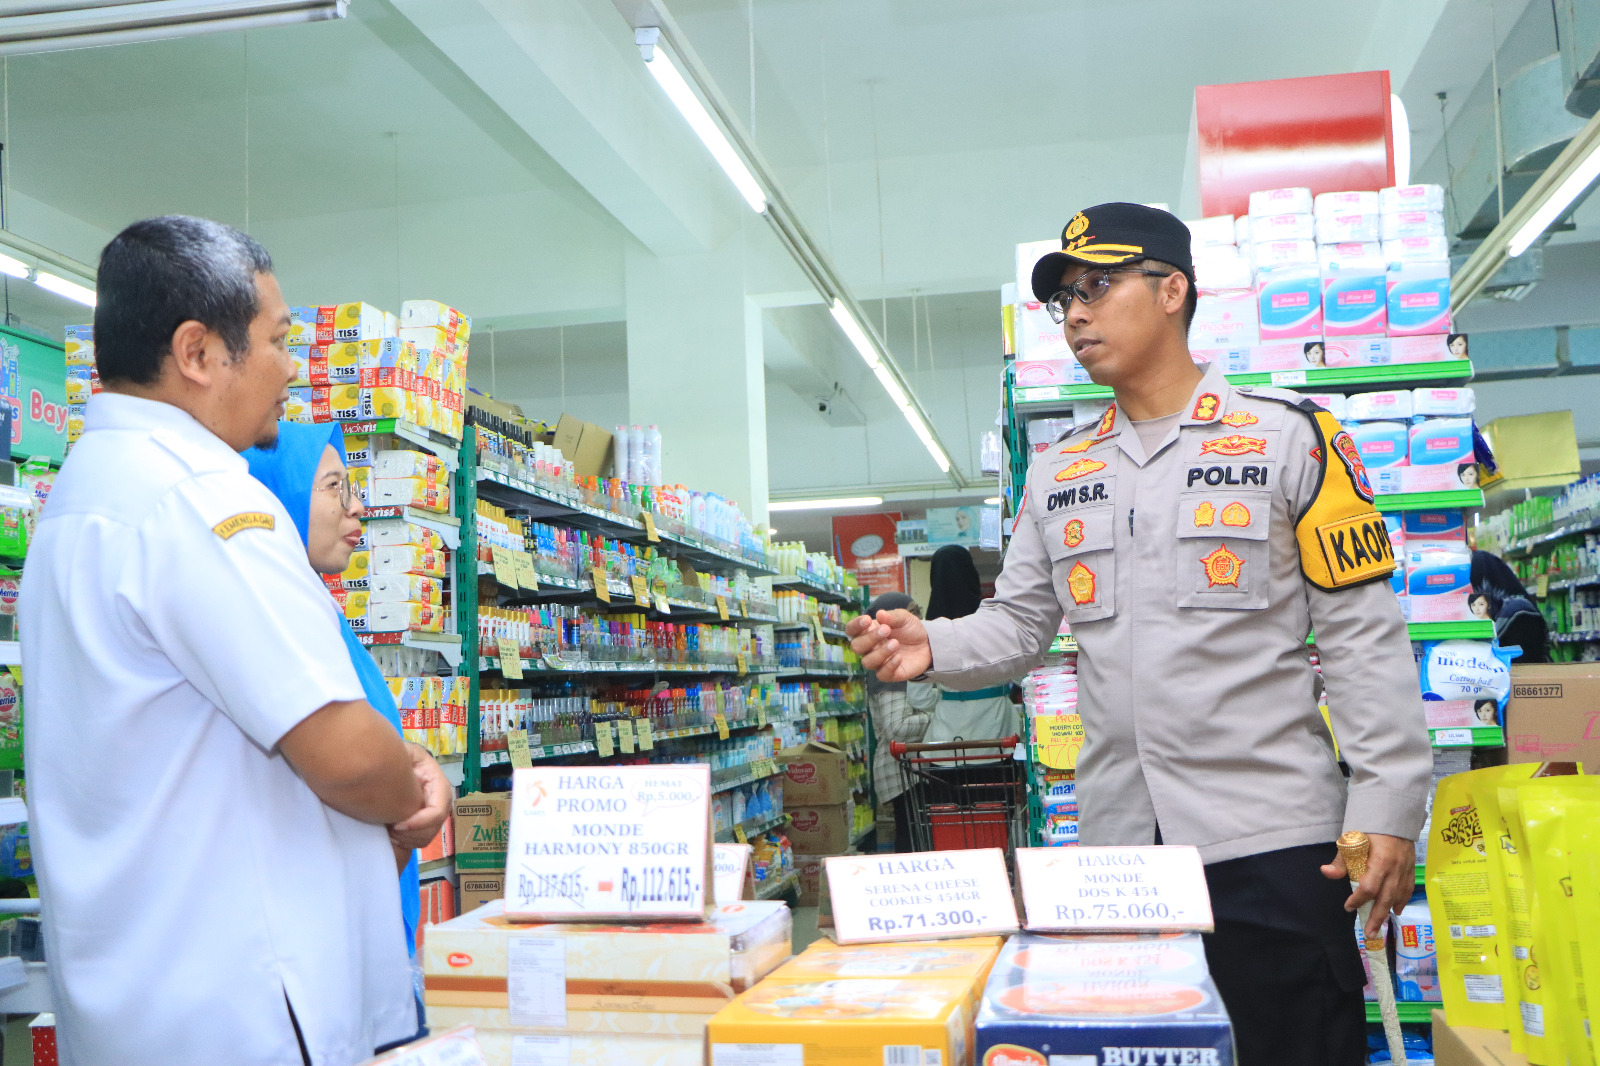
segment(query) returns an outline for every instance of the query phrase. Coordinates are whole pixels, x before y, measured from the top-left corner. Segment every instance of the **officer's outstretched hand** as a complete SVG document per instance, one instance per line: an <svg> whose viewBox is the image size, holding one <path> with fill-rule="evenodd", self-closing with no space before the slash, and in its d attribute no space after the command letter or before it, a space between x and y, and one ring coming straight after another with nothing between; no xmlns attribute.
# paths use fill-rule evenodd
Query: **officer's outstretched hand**
<svg viewBox="0 0 1600 1066"><path fill-rule="evenodd" d="M855 652L861 656L864 668L875 671L880 681L903 682L919 677L931 668L931 651L926 630L921 620L904 609L877 612L876 618L863 615L851 621L846 630Z"/></svg>

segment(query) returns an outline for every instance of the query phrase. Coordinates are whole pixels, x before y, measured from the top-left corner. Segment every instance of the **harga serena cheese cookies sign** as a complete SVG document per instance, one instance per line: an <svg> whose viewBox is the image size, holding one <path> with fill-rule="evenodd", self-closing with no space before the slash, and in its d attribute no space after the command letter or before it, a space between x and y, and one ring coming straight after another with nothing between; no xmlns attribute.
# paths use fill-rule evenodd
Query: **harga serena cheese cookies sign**
<svg viewBox="0 0 1600 1066"><path fill-rule="evenodd" d="M834 938L838 943L928 939L1014 932L1018 927L1013 896L1001 849L973 849L899 855L837 856L825 859L835 927Z"/></svg>
<svg viewBox="0 0 1600 1066"><path fill-rule="evenodd" d="M616 767L539 767L514 771L505 892L507 918L528 921L588 920L598 918L701 919L712 887L709 845L709 768L704 764Z"/></svg>

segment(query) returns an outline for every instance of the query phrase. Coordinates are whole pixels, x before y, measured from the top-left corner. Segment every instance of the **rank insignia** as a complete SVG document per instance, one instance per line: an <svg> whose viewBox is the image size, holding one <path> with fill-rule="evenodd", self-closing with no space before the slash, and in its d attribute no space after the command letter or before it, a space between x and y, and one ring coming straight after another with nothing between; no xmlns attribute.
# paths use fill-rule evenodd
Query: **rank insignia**
<svg viewBox="0 0 1600 1066"><path fill-rule="evenodd" d="M1107 464L1097 460L1085 458L1076 461L1055 474L1055 480L1059 482L1073 480L1104 469Z"/></svg>
<svg viewBox="0 0 1600 1066"><path fill-rule="evenodd" d="M1239 456L1250 453L1265 455L1266 439L1233 434L1227 436L1201 441L1200 454L1217 454L1225 456Z"/></svg>
<svg viewBox="0 0 1600 1066"><path fill-rule="evenodd" d="M1098 442L1095 438L1090 437L1076 443L1067 445L1061 448L1059 454L1074 454L1083 452L1087 450Z"/></svg>
<svg viewBox="0 0 1600 1066"><path fill-rule="evenodd" d="M1191 414L1192 419L1200 421L1210 421L1214 419L1220 407L1220 399L1216 394L1208 392L1199 396Z"/></svg>
<svg viewBox="0 0 1600 1066"><path fill-rule="evenodd" d="M1080 561L1074 564L1067 576L1067 586L1074 603L1080 606L1092 602L1096 597L1096 574Z"/></svg>
<svg viewBox="0 0 1600 1066"><path fill-rule="evenodd" d="M1095 435L1098 437L1107 434L1113 427L1115 421L1116 411L1116 404L1111 404L1103 415L1097 427Z"/></svg>
<svg viewBox="0 0 1600 1066"><path fill-rule="evenodd" d="M1063 542L1066 547L1077 547L1083 542L1085 530L1083 521L1078 519L1072 519L1064 526Z"/></svg>
<svg viewBox="0 0 1600 1066"><path fill-rule="evenodd" d="M1220 516L1222 524L1231 527L1241 527L1248 526L1251 520L1251 515L1247 507L1242 503L1235 501L1226 506L1222 511Z"/></svg>
<svg viewBox="0 0 1600 1066"><path fill-rule="evenodd" d="M1194 527L1201 528L1212 526L1215 519L1216 509L1212 503L1205 501L1196 506L1193 516Z"/></svg>
<svg viewBox="0 0 1600 1066"><path fill-rule="evenodd" d="M1357 493L1370 504L1373 500L1374 493L1357 446L1348 433L1340 430L1330 443L1349 471Z"/></svg>
<svg viewBox="0 0 1600 1066"><path fill-rule="evenodd" d="M1224 543L1200 559L1209 587L1226 586L1238 587L1244 560L1229 550Z"/></svg>
<svg viewBox="0 0 1600 1066"><path fill-rule="evenodd" d="M1220 423L1233 428L1241 428L1256 424L1260 421L1258 417L1246 411L1233 411L1220 419Z"/></svg>

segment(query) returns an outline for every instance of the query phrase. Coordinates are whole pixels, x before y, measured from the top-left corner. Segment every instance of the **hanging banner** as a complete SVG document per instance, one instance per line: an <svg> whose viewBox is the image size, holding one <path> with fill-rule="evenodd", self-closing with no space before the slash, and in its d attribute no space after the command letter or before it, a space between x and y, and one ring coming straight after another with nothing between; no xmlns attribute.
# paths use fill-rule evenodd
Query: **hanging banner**
<svg viewBox="0 0 1600 1066"><path fill-rule="evenodd" d="M12 329L0 328L0 359L4 360L7 377L6 393L11 408L10 425L10 447L12 457L18 460L37 455L45 455L52 464L59 464L65 454L67 417L65 352L63 347Z"/></svg>
<svg viewBox="0 0 1600 1066"><path fill-rule="evenodd" d="M835 553L843 566L856 574L859 582L869 588L873 597L889 592L902 592L906 590L904 568L895 539L896 524L902 516L897 512L839 515L831 519Z"/></svg>

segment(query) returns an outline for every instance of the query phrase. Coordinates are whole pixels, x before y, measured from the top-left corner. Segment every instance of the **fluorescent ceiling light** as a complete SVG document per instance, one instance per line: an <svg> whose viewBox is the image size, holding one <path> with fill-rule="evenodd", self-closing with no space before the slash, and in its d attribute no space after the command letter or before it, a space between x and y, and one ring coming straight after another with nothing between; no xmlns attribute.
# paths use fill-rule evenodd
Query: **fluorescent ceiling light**
<svg viewBox="0 0 1600 1066"><path fill-rule="evenodd" d="M826 509L837 509L875 506L883 504L883 498L876 496L861 497L833 498L808 500L770 501L768 505L769 511L784 511Z"/></svg>
<svg viewBox="0 0 1600 1066"><path fill-rule="evenodd" d="M1509 257L1518 257L1554 223L1600 174L1600 145L1596 145L1568 176L1556 187L1528 220L1511 237L1507 250Z"/></svg>
<svg viewBox="0 0 1600 1066"><path fill-rule="evenodd" d="M89 307L96 306L96 294L94 290L43 271L37 271L33 280L35 284L42 288Z"/></svg>
<svg viewBox="0 0 1600 1066"><path fill-rule="evenodd" d="M869 367L875 369L879 366L880 360L876 350L867 336L864 330L841 299L835 298L832 302L830 309L833 318Z"/></svg>
<svg viewBox="0 0 1600 1066"><path fill-rule="evenodd" d="M27 263L0 252L0 274L21 279L27 279L31 269Z"/></svg>
<svg viewBox="0 0 1600 1066"><path fill-rule="evenodd" d="M995 496L997 497L990 497L984 500L984 505L995 506L999 506L1002 502L1001 497Z"/></svg>
<svg viewBox="0 0 1600 1066"><path fill-rule="evenodd" d="M767 199L759 183L661 45L658 39L644 40L643 36L648 31L638 31L640 48L647 68L751 208L764 215L767 208Z"/></svg>
<svg viewBox="0 0 1600 1066"><path fill-rule="evenodd" d="M1404 186L1410 184L1411 154L1411 140L1407 113L1403 103L1398 95L1392 93L1390 98L1391 116L1391 135L1394 148L1394 185Z"/></svg>
<svg viewBox="0 0 1600 1066"><path fill-rule="evenodd" d="M9 12L0 16L0 55L53 51L155 40L205 33L254 28L345 17L348 0L126 0L122 2L103 0L41 0L9 5Z"/></svg>

